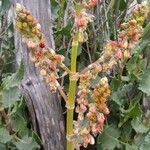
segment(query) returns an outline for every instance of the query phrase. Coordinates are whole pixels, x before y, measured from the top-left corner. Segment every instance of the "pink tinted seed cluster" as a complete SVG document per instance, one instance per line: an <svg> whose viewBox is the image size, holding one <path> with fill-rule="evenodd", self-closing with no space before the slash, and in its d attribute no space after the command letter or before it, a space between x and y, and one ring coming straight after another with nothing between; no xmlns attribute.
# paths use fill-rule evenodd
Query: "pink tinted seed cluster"
<svg viewBox="0 0 150 150"><path fill-rule="evenodd" d="M120 25L121 30L120 31L118 35L118 41L111 41L109 44L111 50L115 49L116 51L114 55L115 58L118 59L124 58L127 59L131 57L131 51L135 45L136 44L138 43L139 39L140 39L143 32L143 28L142 26L146 17L147 17L148 11L147 6L144 4L140 4L136 6L132 13L132 15L128 22L125 22Z"/></svg>
<svg viewBox="0 0 150 150"><path fill-rule="evenodd" d="M105 46L101 56L98 61L97 61L89 66L87 70L80 74L79 86L78 88L79 90L77 94L77 104L76 111L78 115L77 121L74 122L74 134L73 136L75 140L77 148L81 146L86 147L90 144L94 144L95 143L94 136L95 136L103 131L103 129L105 118L109 113L109 110L107 104L107 100L110 95L110 90L107 78L105 77L101 79L95 89L93 91L90 87L91 85L91 81L95 79L98 73L102 71L105 72L110 69L116 64L118 59L122 59L123 58L127 59L131 57L131 51L140 38L143 30L142 25L147 13L146 8L144 12L144 6L142 5L138 5L138 7L133 11L133 15L131 19L130 18L128 22L121 24L121 29L118 35L118 41L111 41L107 42ZM82 26L78 26L82 29L83 29ZM102 65L99 64L102 62ZM138 17L136 16L138 13ZM98 68L100 69L95 69Z"/></svg>
<svg viewBox="0 0 150 150"><path fill-rule="evenodd" d="M74 139L76 147L84 146L85 148L89 144L95 144L95 136L103 131L104 123L106 116L110 113L107 104L107 100L110 95L110 90L107 78L101 78L99 82L95 88L91 88L91 82L96 79L97 75L101 72L105 72L110 69L116 64L118 60L123 58L127 59L131 57L131 51L134 46L139 40L143 31L142 26L143 22L147 15L147 10L146 6L142 4L137 6L133 12L131 19L127 22L121 24L121 29L118 35L118 41L108 41L105 46L101 56L96 62L90 65L82 72L78 73L79 77L79 83L77 95L77 106L75 110L78 115L77 119L74 123L74 129L72 137ZM35 66L39 68L41 74L44 78L46 82L49 86L51 90L55 92L59 84L57 80L59 76L58 75L58 66L65 67L63 63L64 59L63 55L56 54L54 50L46 46L46 41L42 32L40 25L37 20L33 17L29 11L19 4L17 4L16 9L16 26L18 30L23 36L23 40L27 45L27 46L30 51L30 60L35 63ZM93 21L93 15L89 14L87 10L95 7L98 2L97 0L90 0L87 2L81 2L79 6L78 5L74 12L75 24L75 28L78 33L78 41L82 43L86 41L87 39L86 29L88 25L88 23Z"/></svg>
<svg viewBox="0 0 150 150"><path fill-rule="evenodd" d="M80 82L81 86L79 86L78 98L77 99L78 106L76 107L76 111L78 114L78 116L77 121L74 121L74 131L73 138L75 139L76 147L78 147L82 146L87 147L89 143L90 144L95 144L95 139L93 138L103 131L104 122L105 120L105 116L109 114L109 110L107 106L107 98L109 97L110 93L110 91L107 78L105 76L103 79L102 77L94 90L90 89L90 80L92 80L92 76L89 78L88 79L86 75L81 77L84 77L79 79L81 80ZM91 96L90 100L89 102L89 98Z"/></svg>
<svg viewBox="0 0 150 150"><path fill-rule="evenodd" d="M51 90L55 92L57 88L59 85L57 81L58 76L57 71L58 73L58 66L61 65L64 60L64 56L58 54L57 55L53 49L46 47L46 41L42 32L41 33L41 29L40 25L37 20L33 17L29 11L25 9L26 8L17 3L16 8L16 26L18 30L19 30L21 34L22 32L23 42L27 44L27 46L30 51L29 56L31 61L35 63L35 66L39 68L40 72L40 73L44 78Z"/></svg>

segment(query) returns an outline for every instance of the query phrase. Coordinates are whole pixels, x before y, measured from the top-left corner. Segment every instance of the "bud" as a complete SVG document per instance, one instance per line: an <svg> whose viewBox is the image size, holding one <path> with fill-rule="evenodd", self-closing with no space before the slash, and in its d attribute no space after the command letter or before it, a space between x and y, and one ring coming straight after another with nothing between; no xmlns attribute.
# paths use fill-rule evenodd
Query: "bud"
<svg viewBox="0 0 150 150"><path fill-rule="evenodd" d="M97 4L98 0L89 0L88 5L89 8L95 7Z"/></svg>
<svg viewBox="0 0 150 150"><path fill-rule="evenodd" d="M108 108L106 106L105 110L104 114L105 112L105 115L108 115L110 112Z"/></svg>
<svg viewBox="0 0 150 150"><path fill-rule="evenodd" d="M121 42L119 43L119 47L123 49L127 49L128 45L128 42L126 40L125 42Z"/></svg>
<svg viewBox="0 0 150 150"><path fill-rule="evenodd" d="M118 42L116 41L111 41L111 45L114 47L117 47L118 46Z"/></svg>
<svg viewBox="0 0 150 150"><path fill-rule="evenodd" d="M41 30L41 25L38 23L37 22L36 28L39 30Z"/></svg>
<svg viewBox="0 0 150 150"><path fill-rule="evenodd" d="M77 27L82 28L86 26L87 24L86 20L84 18L80 18L78 16L75 20Z"/></svg>
<svg viewBox="0 0 150 150"><path fill-rule="evenodd" d="M23 22L17 22L16 25L17 29L21 29L20 30L23 28L22 23Z"/></svg>
<svg viewBox="0 0 150 150"><path fill-rule="evenodd" d="M41 71L40 69L40 75L45 76L46 74L46 70L42 69Z"/></svg>
<svg viewBox="0 0 150 150"><path fill-rule="evenodd" d="M127 59L130 58L130 52L126 50L125 50L123 54L123 57Z"/></svg>
<svg viewBox="0 0 150 150"><path fill-rule="evenodd" d="M37 46L36 45L33 41L29 41L28 40L27 45L29 49L33 49Z"/></svg>
<svg viewBox="0 0 150 150"><path fill-rule="evenodd" d="M83 113L84 112L88 109L87 108L84 104L80 104L80 109L81 107Z"/></svg>
<svg viewBox="0 0 150 150"><path fill-rule="evenodd" d="M120 59L122 56L122 52L120 50L118 51L114 54L114 56L116 59Z"/></svg>
<svg viewBox="0 0 150 150"><path fill-rule="evenodd" d="M108 83L108 81L107 77L103 77L100 81L102 85L103 83L104 85Z"/></svg>
<svg viewBox="0 0 150 150"><path fill-rule="evenodd" d="M27 15L27 20L29 21L33 21L33 17L31 15Z"/></svg>
<svg viewBox="0 0 150 150"><path fill-rule="evenodd" d="M25 22L22 23L23 28L27 28L28 24Z"/></svg>
<svg viewBox="0 0 150 150"><path fill-rule="evenodd" d="M129 23L132 27L133 26L137 25L137 21L134 19L133 19L129 21Z"/></svg>
<svg viewBox="0 0 150 150"><path fill-rule="evenodd" d="M21 4L17 3L16 4L16 11L18 12L22 11L22 8Z"/></svg>
<svg viewBox="0 0 150 150"><path fill-rule="evenodd" d="M132 49L134 45L130 43L129 43L127 48L130 49Z"/></svg>
<svg viewBox="0 0 150 150"><path fill-rule="evenodd" d="M91 134L90 139L90 144L93 145L95 144L95 140L93 136Z"/></svg>
<svg viewBox="0 0 150 150"><path fill-rule="evenodd" d="M122 23L121 26L122 29L124 29L128 28L128 23Z"/></svg>
<svg viewBox="0 0 150 150"><path fill-rule="evenodd" d="M42 40L39 44L40 49L41 48L44 48L45 46L45 42L43 41Z"/></svg>
<svg viewBox="0 0 150 150"><path fill-rule="evenodd" d="M36 34L36 29L34 27L32 30L33 35L34 34Z"/></svg>
<svg viewBox="0 0 150 150"><path fill-rule="evenodd" d="M133 36L132 40L135 42L137 42L139 39L139 35L138 34L134 36Z"/></svg>
<svg viewBox="0 0 150 150"><path fill-rule="evenodd" d="M97 117L98 121L100 124L104 124L105 118L103 114L99 114Z"/></svg>

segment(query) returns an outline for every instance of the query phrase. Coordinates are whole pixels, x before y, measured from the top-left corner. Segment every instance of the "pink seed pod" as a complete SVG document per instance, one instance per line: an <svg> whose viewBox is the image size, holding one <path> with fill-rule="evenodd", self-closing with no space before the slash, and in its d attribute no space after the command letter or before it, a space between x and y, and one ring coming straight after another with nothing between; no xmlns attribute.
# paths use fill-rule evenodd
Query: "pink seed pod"
<svg viewBox="0 0 150 150"><path fill-rule="evenodd" d="M98 121L100 124L104 124L105 118L103 114L102 113L97 116Z"/></svg>
<svg viewBox="0 0 150 150"><path fill-rule="evenodd" d="M97 4L98 0L89 0L88 5L89 8L95 7Z"/></svg>
<svg viewBox="0 0 150 150"><path fill-rule="evenodd" d="M34 49L36 46L36 44L32 41L28 41L27 43L27 47L30 49Z"/></svg>
<svg viewBox="0 0 150 150"><path fill-rule="evenodd" d="M118 42L116 41L111 41L111 45L114 47L117 47L118 46Z"/></svg>
<svg viewBox="0 0 150 150"><path fill-rule="evenodd" d="M110 114L110 112L108 108L106 108L104 114L105 112L105 116L106 115Z"/></svg>
<svg viewBox="0 0 150 150"><path fill-rule="evenodd" d="M89 107L89 111L94 113L96 110L95 105L90 105Z"/></svg>
<svg viewBox="0 0 150 150"><path fill-rule="evenodd" d="M91 129L92 133L97 133L98 129L97 128L97 124L95 122L93 125L92 123Z"/></svg>
<svg viewBox="0 0 150 150"><path fill-rule="evenodd" d="M118 51L114 54L114 56L116 59L120 59L122 56L122 52L120 50Z"/></svg>
<svg viewBox="0 0 150 150"><path fill-rule="evenodd" d="M91 135L89 135L90 140L90 144L93 145L95 144L95 140L93 136Z"/></svg>
<svg viewBox="0 0 150 150"><path fill-rule="evenodd" d="M95 134L100 133L102 130L102 126L100 124L96 123L94 123L93 125L92 123L91 130L93 134Z"/></svg>
<svg viewBox="0 0 150 150"><path fill-rule="evenodd" d="M83 18L79 17L76 17L75 19L75 23L77 27L82 28L86 26L87 24L86 20L82 17Z"/></svg>
<svg viewBox="0 0 150 150"><path fill-rule="evenodd" d="M84 104L80 104L80 107L84 113L87 109L87 108Z"/></svg>
<svg viewBox="0 0 150 150"><path fill-rule="evenodd" d="M46 74L46 70L42 69L41 71L40 69L40 75L45 76Z"/></svg>
<svg viewBox="0 0 150 150"><path fill-rule="evenodd" d="M88 112L87 115L88 119L89 118L92 116L92 112Z"/></svg>
<svg viewBox="0 0 150 150"><path fill-rule="evenodd" d="M131 43L129 43L127 48L130 49L131 49L135 46Z"/></svg>

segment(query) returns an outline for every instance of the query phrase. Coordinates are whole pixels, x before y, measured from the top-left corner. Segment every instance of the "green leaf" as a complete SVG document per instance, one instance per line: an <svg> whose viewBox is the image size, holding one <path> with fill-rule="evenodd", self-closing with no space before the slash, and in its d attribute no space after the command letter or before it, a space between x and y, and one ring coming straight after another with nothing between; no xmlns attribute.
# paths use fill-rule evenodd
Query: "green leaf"
<svg viewBox="0 0 150 150"><path fill-rule="evenodd" d="M139 84L139 88L141 91L145 93L149 96L150 96L150 68L147 68L149 69L145 70L142 76Z"/></svg>
<svg viewBox="0 0 150 150"><path fill-rule="evenodd" d="M2 0L2 3L0 9L0 17L7 9L8 11L8 9L10 6L10 1L8 0Z"/></svg>
<svg viewBox="0 0 150 150"><path fill-rule="evenodd" d="M119 10L123 11L124 10L126 9L127 4L125 0L120 0Z"/></svg>
<svg viewBox="0 0 150 150"><path fill-rule="evenodd" d="M77 56L79 56L81 54L82 50L82 46L80 44L78 47Z"/></svg>
<svg viewBox="0 0 150 150"><path fill-rule="evenodd" d="M121 76L121 80L125 82L129 82L130 80L129 76Z"/></svg>
<svg viewBox="0 0 150 150"><path fill-rule="evenodd" d="M142 52L144 52L144 51L150 42L149 40L141 40L140 42L136 44L132 51L132 54L138 54Z"/></svg>
<svg viewBox="0 0 150 150"><path fill-rule="evenodd" d="M70 23L68 23L68 25L55 32L54 34L58 36L59 35L64 35L69 36L70 34L71 29L72 27Z"/></svg>
<svg viewBox="0 0 150 150"><path fill-rule="evenodd" d="M142 37L143 39L146 35L147 37L148 32L149 34L150 28L150 22L149 22L144 29L143 34L142 32Z"/></svg>
<svg viewBox="0 0 150 150"><path fill-rule="evenodd" d="M120 141L118 139L120 135L120 134L119 130L115 127L111 126L112 127L109 127L106 129L104 131L98 138L98 148L100 148L101 146L102 150L114 150L115 148L120 146Z"/></svg>
<svg viewBox="0 0 150 150"><path fill-rule="evenodd" d="M136 67L137 69L137 64L138 56L133 56L129 61L127 64L127 70L130 72L128 73L132 73L133 69L134 71Z"/></svg>
<svg viewBox="0 0 150 150"><path fill-rule="evenodd" d="M145 137L143 142L142 143L139 148L139 150L149 150L150 148L150 132L148 132L148 133Z"/></svg>
<svg viewBox="0 0 150 150"><path fill-rule="evenodd" d="M134 145L126 144L125 146L125 150L138 150L138 147L137 146L133 144Z"/></svg>
<svg viewBox="0 0 150 150"><path fill-rule="evenodd" d="M24 70L24 66L22 62L21 62L20 66L16 73L12 74L13 75L9 76L3 80L3 85L2 83L3 89L7 90L13 87L17 87L21 82L22 78L23 80Z"/></svg>
<svg viewBox="0 0 150 150"><path fill-rule="evenodd" d="M142 112L141 107L139 103L135 103L135 104L130 105L129 109L126 110L122 109L122 113L127 116L133 118L131 117L135 117L141 115Z"/></svg>
<svg viewBox="0 0 150 150"><path fill-rule="evenodd" d="M121 94L121 91L116 91L118 92L113 92L110 98L111 98L111 100L117 104L117 105L122 106L124 99L123 100L120 94Z"/></svg>
<svg viewBox="0 0 150 150"><path fill-rule="evenodd" d="M123 102L126 102L126 99L128 99L134 94L135 90L136 90L135 85L134 85L131 83L127 84L126 84L122 86L119 86L118 90L116 92L112 92L110 99L120 106L121 106L125 103Z"/></svg>
<svg viewBox="0 0 150 150"><path fill-rule="evenodd" d="M16 87L12 88L9 88L11 89L5 90L3 92L2 98L3 102L2 100L3 104L3 107L6 108L11 106L15 104L17 100L18 102L20 99L20 92L18 88Z"/></svg>
<svg viewBox="0 0 150 150"><path fill-rule="evenodd" d="M117 90L119 87L121 83L121 81L115 78L114 77L111 81L111 85L110 83L111 89L113 91L117 91Z"/></svg>
<svg viewBox="0 0 150 150"><path fill-rule="evenodd" d="M43 144L42 143L42 141L38 135L38 134L33 131L32 134L32 136L39 145Z"/></svg>
<svg viewBox="0 0 150 150"><path fill-rule="evenodd" d="M15 113L11 116L12 126L13 124L13 130L14 128L16 132L20 132L25 130L27 126L27 122L26 121L23 117L24 116L20 116L22 115L17 112Z"/></svg>
<svg viewBox="0 0 150 150"><path fill-rule="evenodd" d="M140 63L139 66L142 71L146 69L147 65L147 63L148 63L146 58L145 58L141 60L140 59Z"/></svg>
<svg viewBox="0 0 150 150"><path fill-rule="evenodd" d="M2 99L3 95L3 91L0 87L0 111L3 107L3 97Z"/></svg>
<svg viewBox="0 0 150 150"><path fill-rule="evenodd" d="M5 148L5 145L0 143L0 150L5 150L6 146Z"/></svg>
<svg viewBox="0 0 150 150"><path fill-rule="evenodd" d="M53 18L55 18L55 19L59 16L58 13L60 9L58 1L54 0L51 0L51 9Z"/></svg>
<svg viewBox="0 0 150 150"><path fill-rule="evenodd" d="M15 143L15 144L18 149L19 150L36 150L40 149L40 146L36 143L32 137L24 136L20 141Z"/></svg>
<svg viewBox="0 0 150 150"><path fill-rule="evenodd" d="M0 143L4 143L5 144L10 141L11 141L12 137L6 129L2 127L1 129L0 127Z"/></svg>
<svg viewBox="0 0 150 150"><path fill-rule="evenodd" d="M122 141L129 141L131 135L133 130L131 125L130 121L127 121L126 123L122 125L121 130L121 136L120 136Z"/></svg>
<svg viewBox="0 0 150 150"><path fill-rule="evenodd" d="M143 123L141 118L139 117L134 118L131 122L131 124L133 128L136 132L137 133L144 133L148 132L149 128L150 127L146 127Z"/></svg>

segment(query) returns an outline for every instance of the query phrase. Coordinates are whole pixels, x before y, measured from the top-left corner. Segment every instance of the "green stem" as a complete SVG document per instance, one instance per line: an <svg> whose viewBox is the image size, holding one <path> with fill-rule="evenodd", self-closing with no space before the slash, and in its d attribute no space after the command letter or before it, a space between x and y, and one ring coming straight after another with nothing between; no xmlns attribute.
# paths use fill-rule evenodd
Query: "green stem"
<svg viewBox="0 0 150 150"><path fill-rule="evenodd" d="M74 142L69 138L73 133L73 115L74 109L75 97L76 87L77 81L76 76L74 79L74 76L70 76L69 91L68 97L67 110L67 150L74 150ZM77 57L78 41L78 34L75 34L73 40L72 44L71 57L71 69L72 75L75 75L76 71L76 67L77 63L76 64L77 60L76 62Z"/></svg>

